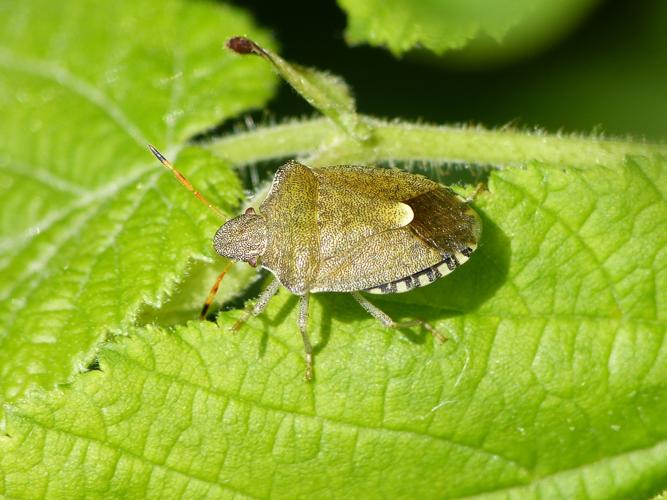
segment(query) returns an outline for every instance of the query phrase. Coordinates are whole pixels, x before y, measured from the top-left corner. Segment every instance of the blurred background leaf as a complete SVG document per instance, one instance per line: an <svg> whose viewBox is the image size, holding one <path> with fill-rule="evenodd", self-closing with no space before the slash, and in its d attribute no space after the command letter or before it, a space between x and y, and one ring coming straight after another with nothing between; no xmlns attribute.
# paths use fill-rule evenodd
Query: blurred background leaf
<svg viewBox="0 0 667 500"><path fill-rule="evenodd" d="M667 2L660 0L606 0L580 19L574 31L561 33L561 37L509 61L501 53L475 64L474 70L462 60L465 55L453 50L438 58L410 54L399 60L383 49L362 46L348 47L342 35L347 25L345 14L332 2L311 2L295 0L278 3L249 0L243 2L265 26L271 26L281 43L281 56L307 65L325 67L333 73L343 75L355 94L360 112L380 116L392 116L438 123L479 123L489 126L501 126L511 123L519 127L539 127L553 132L560 131L589 133L593 131L663 141L667 135L667 39L664 29L667 19ZM312 112L288 89L282 86L278 98L270 103L269 109L280 116Z"/></svg>
<svg viewBox="0 0 667 500"><path fill-rule="evenodd" d="M396 56L411 50L421 48L440 54L451 49L463 49L463 59L480 62L518 57L538 51L570 30L600 0L518 0L511 2L496 0L393 0L386 1L338 0L348 16L346 38L352 43L367 43L377 46L385 46Z"/></svg>

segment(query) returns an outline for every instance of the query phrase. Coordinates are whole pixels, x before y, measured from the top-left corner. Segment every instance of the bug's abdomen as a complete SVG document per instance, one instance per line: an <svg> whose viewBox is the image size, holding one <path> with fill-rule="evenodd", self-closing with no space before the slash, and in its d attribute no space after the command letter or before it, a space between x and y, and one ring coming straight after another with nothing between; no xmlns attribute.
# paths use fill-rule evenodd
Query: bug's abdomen
<svg viewBox="0 0 667 500"><path fill-rule="evenodd" d="M363 290L369 293L376 294L401 293L409 291L416 288L428 285L450 273L466 261L475 249L475 245L470 245L451 255L446 256L443 261L433 266L403 278L384 284Z"/></svg>

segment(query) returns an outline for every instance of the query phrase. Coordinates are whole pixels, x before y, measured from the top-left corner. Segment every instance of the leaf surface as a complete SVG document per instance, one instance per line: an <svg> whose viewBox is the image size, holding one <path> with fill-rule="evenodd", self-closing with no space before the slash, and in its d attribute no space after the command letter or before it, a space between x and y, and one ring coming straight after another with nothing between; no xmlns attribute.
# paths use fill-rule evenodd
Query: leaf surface
<svg viewBox="0 0 667 500"><path fill-rule="evenodd" d="M666 337L667 235L655 229L667 223L665 156L629 157L622 166L561 169L543 162L490 174L489 189L476 203L485 223L480 247L468 263L438 283L403 295L370 298L395 318L421 317L432 322L451 339L441 346L420 330L386 331L344 294L317 294L311 305L310 327L316 347L315 382L305 383L302 345L296 325L297 299L282 290L265 313L234 335L227 330L240 311L222 313L219 325L195 323L169 331L156 328L134 329L100 350L100 367L55 392L35 394L11 410L2 449L0 485L7 496L23 496L30 486L35 496L66 494L73 485L86 485L90 492L156 497L171 491L183 496L309 498L317 495L347 497L454 497L463 496L603 498L647 497L667 487L667 341Z"/></svg>
<svg viewBox="0 0 667 500"><path fill-rule="evenodd" d="M0 129L0 400L14 400L35 384L48 387L65 379L92 359L96 344L109 332L131 324L143 304L162 304L184 274L190 258L210 260L210 236L215 227L213 219L159 165L145 147L152 141L197 183L221 195L216 200L230 214L243 193L235 175L204 151L183 151L184 139L248 108L261 105L270 95L276 82L261 61L241 60L221 50L226 37L238 31L253 32L262 40L267 39L240 10L203 2L169 2L9 1L0 5L0 106L4 112Z"/></svg>
<svg viewBox="0 0 667 500"><path fill-rule="evenodd" d="M285 65L292 82L308 76L299 91L338 124L318 119L264 127L210 141L203 147L185 147L185 139L248 106L261 105L274 84L262 61L223 55L221 27L229 25L230 35L254 30L238 12L206 2L103 6L72 1L34 11L26 3L8 2L0 5L0 94L8 120L0 123L0 251L0 389L10 402L0 441L0 496L28 498L60 498L78 495L129 497L455 497L474 495L506 497L645 498L667 487L667 327L666 148L645 143L463 127L438 127L376 120L354 114L354 102L339 79ZM303 348L296 324L296 299L284 291L237 335L227 331L242 312L224 311L216 324L193 322L171 329L145 324L180 324L194 315L207 282L211 235L217 223L144 149L151 140L227 213L234 212L243 191L222 157L235 166L302 154L310 164L393 162L469 165L489 173L488 190L474 202L485 223L479 249L461 269L433 285L403 295L370 297L395 319L425 318L451 339L441 346L420 330L386 331L344 294L318 294L312 299L309 324L316 350L314 383L304 383ZM371 140L358 141L357 124L372 128ZM247 275L231 281L237 288Z"/></svg>

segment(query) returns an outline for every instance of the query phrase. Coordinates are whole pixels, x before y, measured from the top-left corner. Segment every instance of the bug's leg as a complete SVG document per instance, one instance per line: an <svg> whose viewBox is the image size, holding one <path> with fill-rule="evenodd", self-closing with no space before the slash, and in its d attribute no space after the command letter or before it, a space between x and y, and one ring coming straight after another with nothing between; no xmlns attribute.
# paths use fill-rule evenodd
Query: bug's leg
<svg viewBox="0 0 667 500"><path fill-rule="evenodd" d="M474 192L465 199L465 203L469 204L473 202L481 192L485 190L486 188L485 184L481 182L479 182L476 186Z"/></svg>
<svg viewBox="0 0 667 500"><path fill-rule="evenodd" d="M204 320L207 312L211 305L218 291L221 282L223 278L233 264L233 261L226 266L217 278L209 293L209 294L201 310L199 319Z"/></svg>
<svg viewBox="0 0 667 500"><path fill-rule="evenodd" d="M298 325L301 333L305 351L306 367L305 379L308 381L312 379L313 373L313 361L312 346L309 339L307 331L309 298L309 294L306 293L300 297L300 308L298 320Z"/></svg>
<svg viewBox="0 0 667 500"><path fill-rule="evenodd" d="M232 331L238 331L249 318L261 314L268 304L270 300L277 292L281 285L277 279L274 279L260 295L252 308L253 309L247 309L231 328Z"/></svg>
<svg viewBox="0 0 667 500"><path fill-rule="evenodd" d="M413 320L398 322L395 321L384 312L365 298L358 292L352 292L351 294L357 301L367 312L378 320L386 327L396 329L411 327L416 326L421 326L431 333L435 339L442 343L448 340L429 323L422 320Z"/></svg>

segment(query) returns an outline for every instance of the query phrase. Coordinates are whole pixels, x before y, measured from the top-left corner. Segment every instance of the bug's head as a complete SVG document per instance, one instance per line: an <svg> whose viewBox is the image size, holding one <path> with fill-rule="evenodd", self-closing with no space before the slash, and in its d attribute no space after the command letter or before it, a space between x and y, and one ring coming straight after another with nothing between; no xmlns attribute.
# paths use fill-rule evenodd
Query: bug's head
<svg viewBox="0 0 667 500"><path fill-rule="evenodd" d="M222 256L235 260L247 261L250 265L255 266L259 257L261 257L265 250L267 242L267 231L265 218L261 214L257 214L254 209L248 208L245 213L235 218L229 220L218 229L214 237L214 245L216 252Z"/></svg>

